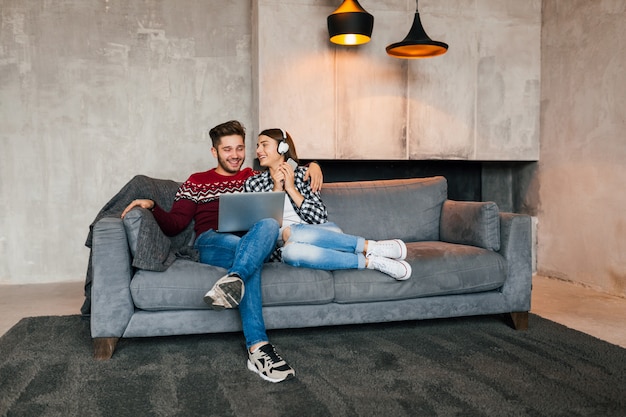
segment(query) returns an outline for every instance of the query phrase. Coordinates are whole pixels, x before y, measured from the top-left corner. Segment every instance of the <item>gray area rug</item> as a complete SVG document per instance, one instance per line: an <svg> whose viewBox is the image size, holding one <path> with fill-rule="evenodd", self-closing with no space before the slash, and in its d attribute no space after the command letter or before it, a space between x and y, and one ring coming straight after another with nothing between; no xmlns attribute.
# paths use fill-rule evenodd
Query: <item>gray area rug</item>
<svg viewBox="0 0 626 417"><path fill-rule="evenodd" d="M266 382L246 369L243 337L239 334L200 335L121 340L112 360L101 362L93 360L88 321L78 316L29 318L21 321L0 339L0 415L9 416L526 416L626 416L626 350L531 314L529 331L516 331L507 326L501 317L479 317L384 324L273 331L269 335L277 348L296 370L296 379L277 384Z"/></svg>

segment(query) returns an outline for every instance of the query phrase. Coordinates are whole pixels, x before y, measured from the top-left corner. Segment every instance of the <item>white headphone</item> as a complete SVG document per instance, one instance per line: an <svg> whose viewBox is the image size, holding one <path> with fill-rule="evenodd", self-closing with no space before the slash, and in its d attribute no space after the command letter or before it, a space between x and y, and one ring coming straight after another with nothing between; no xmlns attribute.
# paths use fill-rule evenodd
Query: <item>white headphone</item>
<svg viewBox="0 0 626 417"><path fill-rule="evenodd" d="M286 132L282 129L280 129L282 133L282 140L279 144L277 149L279 154L282 155L288 152L289 150L289 144L286 142L287 138Z"/></svg>

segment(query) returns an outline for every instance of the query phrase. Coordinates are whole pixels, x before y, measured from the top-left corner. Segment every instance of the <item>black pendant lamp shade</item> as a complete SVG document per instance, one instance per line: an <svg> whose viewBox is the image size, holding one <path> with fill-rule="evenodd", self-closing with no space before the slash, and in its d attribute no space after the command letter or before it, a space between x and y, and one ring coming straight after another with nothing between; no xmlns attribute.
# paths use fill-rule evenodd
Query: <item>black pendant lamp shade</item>
<svg viewBox="0 0 626 417"><path fill-rule="evenodd" d="M386 47L387 55L398 58L408 59L425 58L438 56L446 53L448 48L448 44L430 39L423 28L417 7L417 0L416 1L416 10L412 27L404 40L400 42L394 43Z"/></svg>
<svg viewBox="0 0 626 417"><path fill-rule="evenodd" d="M330 41L336 44L343 45L357 45L366 43L370 41L373 29L374 17L363 9L360 5L357 0L345 0L340 7L327 17L327 21Z"/></svg>

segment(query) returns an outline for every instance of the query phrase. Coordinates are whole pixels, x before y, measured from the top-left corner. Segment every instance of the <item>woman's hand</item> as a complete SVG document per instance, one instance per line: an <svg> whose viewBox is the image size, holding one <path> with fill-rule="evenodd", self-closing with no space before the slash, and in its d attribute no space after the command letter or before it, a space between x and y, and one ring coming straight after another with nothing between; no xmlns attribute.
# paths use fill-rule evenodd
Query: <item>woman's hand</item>
<svg viewBox="0 0 626 417"><path fill-rule="evenodd" d="M122 220L123 219L127 213L131 210L136 207L139 207L151 210L150 209L154 208L155 204L153 200L145 199L136 199L138 200L133 200L124 210L121 215Z"/></svg>
<svg viewBox="0 0 626 417"><path fill-rule="evenodd" d="M274 184L273 191L284 191L284 186L285 176L283 171L279 168L275 170L270 170L270 175Z"/></svg>
<svg viewBox="0 0 626 417"><path fill-rule="evenodd" d="M288 194L293 203L299 208L304 201L304 196L300 193L295 185L295 172L293 167L287 162L282 162L278 169L281 173L284 179L283 182L283 187L284 191Z"/></svg>
<svg viewBox="0 0 626 417"><path fill-rule="evenodd" d="M294 170L290 164L284 161L279 167L278 171L282 172L283 182L283 190L288 191L295 190L295 177Z"/></svg>

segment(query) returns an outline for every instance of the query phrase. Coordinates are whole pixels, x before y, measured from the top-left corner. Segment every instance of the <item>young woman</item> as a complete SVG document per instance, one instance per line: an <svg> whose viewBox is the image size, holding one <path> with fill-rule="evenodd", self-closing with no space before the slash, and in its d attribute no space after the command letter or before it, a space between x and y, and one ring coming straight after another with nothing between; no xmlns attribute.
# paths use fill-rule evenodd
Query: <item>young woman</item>
<svg viewBox="0 0 626 417"><path fill-rule="evenodd" d="M284 191L286 195L282 227L278 243L279 248L272 258L294 266L327 270L350 269L375 269L391 276L397 280L407 280L411 274L411 266L404 260L407 253L406 244L398 239L379 241L369 240L362 237L345 234L336 224L328 221L326 208L320 197L320 192L313 192L309 182L304 180L305 167L297 167L298 158L293 140L289 134L281 129L269 129L261 132L258 138L256 154L260 164L266 170L246 180L245 191L250 192Z"/></svg>

